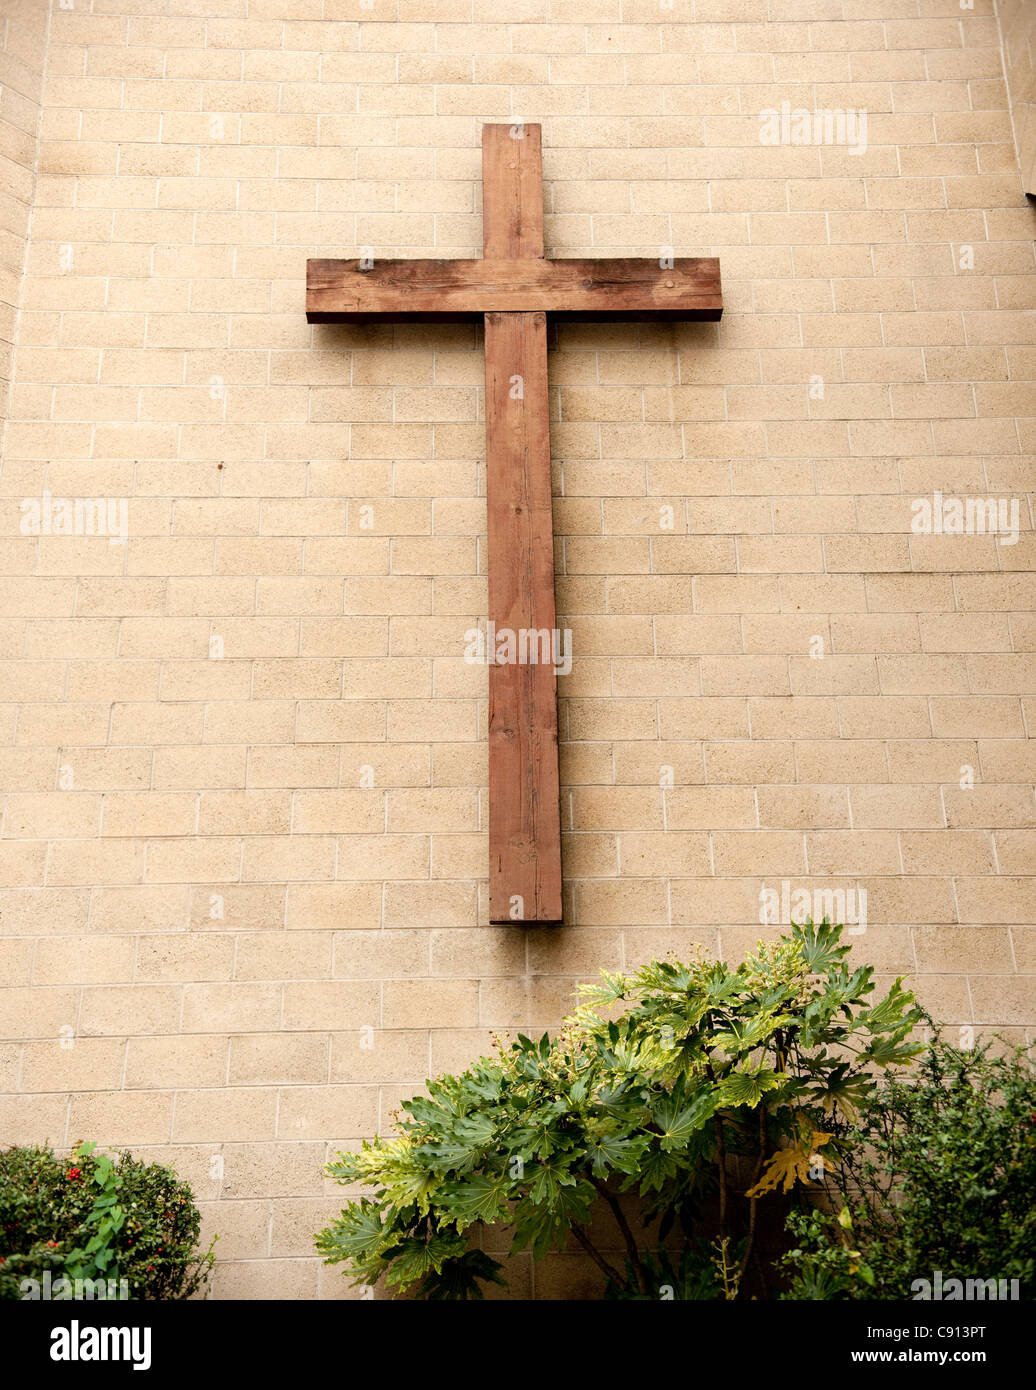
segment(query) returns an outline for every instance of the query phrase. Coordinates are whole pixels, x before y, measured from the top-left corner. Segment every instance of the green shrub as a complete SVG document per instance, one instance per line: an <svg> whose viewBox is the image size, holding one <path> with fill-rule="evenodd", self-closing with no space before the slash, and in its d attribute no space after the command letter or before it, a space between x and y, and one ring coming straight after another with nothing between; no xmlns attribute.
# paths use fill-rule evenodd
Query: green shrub
<svg viewBox="0 0 1036 1390"><path fill-rule="evenodd" d="M200 1220L191 1190L169 1168L136 1160L124 1152L116 1160L95 1152L95 1144L80 1144L69 1159L61 1159L44 1147L12 1147L0 1153L0 1299L17 1299L34 1294L30 1281L50 1285L51 1297L75 1297L75 1280L87 1281L85 1297L120 1297L121 1280L131 1299L186 1299L204 1285L213 1260L212 1247L204 1254L197 1254Z"/></svg>
<svg viewBox="0 0 1036 1390"><path fill-rule="evenodd" d="M839 1214L817 1210L794 1213L788 1224L797 1245L785 1262L793 1275L788 1297L812 1299L907 1299L925 1296L917 1281L961 1279L1019 1281L1018 1297L1036 1299L1036 1073L1024 1048L995 1053L993 1041L974 1049L958 1048L936 1039L909 1076L887 1076L846 1138L844 1161L830 1187L829 1202Z"/></svg>
<svg viewBox="0 0 1036 1390"><path fill-rule="evenodd" d="M483 1282L502 1282L499 1264L470 1243L471 1233L498 1222L513 1227L512 1252L530 1249L536 1259L573 1238L603 1274L612 1297L735 1297L757 1244L757 1207L766 1193L810 1179L841 1146L839 1130L873 1089L872 1071L908 1060L919 1049L906 1041L919 1015L898 982L880 1003L868 1007L873 968L849 968L838 926L795 927L776 946L761 946L735 970L722 962L652 963L630 978L605 975L553 1040L521 1038L464 1072L429 1083L429 1097L407 1101L398 1137L365 1142L359 1153L341 1154L328 1170L340 1183L370 1186L374 1195L352 1201L316 1241L327 1262L348 1264L357 1283L386 1282L429 1298L481 1297ZM627 1257L618 1269L591 1238L588 1218L596 1202L608 1207ZM638 1246L619 1197L626 1191L639 1194L652 1248ZM688 1236L676 1269L660 1245L683 1230ZM709 1248L693 1247L690 1235L708 1204Z"/></svg>

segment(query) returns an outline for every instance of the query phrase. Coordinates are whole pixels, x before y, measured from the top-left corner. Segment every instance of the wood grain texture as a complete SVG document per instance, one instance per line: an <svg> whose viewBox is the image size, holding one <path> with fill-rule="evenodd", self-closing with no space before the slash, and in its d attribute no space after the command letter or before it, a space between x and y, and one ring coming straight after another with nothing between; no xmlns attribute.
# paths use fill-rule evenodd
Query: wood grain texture
<svg viewBox="0 0 1036 1390"><path fill-rule="evenodd" d="M490 312L522 312L545 310L563 319L604 320L638 318L716 321L721 315L722 303L719 262L717 258L680 258L669 269L656 260L637 258L547 260L531 257L524 259L440 260L383 260L362 271L358 261L314 260L307 261L307 317L310 322L370 322L390 317L409 321L462 319Z"/></svg>
<svg viewBox="0 0 1036 1390"><path fill-rule="evenodd" d="M486 402L489 614L498 631L554 633L555 624L552 505L547 380L546 314L494 313L486 316ZM489 666L489 785L490 921L495 922L560 922L562 911L556 676L552 660Z"/></svg>
<svg viewBox="0 0 1036 1390"><path fill-rule="evenodd" d="M543 258L544 252L541 125L537 124L500 125L487 123L482 131L483 206L483 254L486 259Z"/></svg>
<svg viewBox="0 0 1036 1390"><path fill-rule="evenodd" d="M307 262L306 310L310 323L462 320L484 315L485 339L489 616L498 634L543 634L549 644L545 659L540 640L526 644L525 658L497 665L489 653L489 791L490 921L502 923L561 922L562 910L556 673L549 645L556 627L546 337L548 312L562 319L593 320L632 319L717 320L723 310L717 258L544 260L541 128L537 124L483 126L483 260L376 260L362 269L359 260L312 259Z"/></svg>
<svg viewBox="0 0 1036 1390"><path fill-rule="evenodd" d="M485 343L489 615L498 631L554 632L555 610L546 320L542 304L530 304L530 312L486 312ZM553 663L539 661L489 666L489 825L491 922L560 922L562 898L556 678ZM520 274L544 264L541 126L483 126L483 221L485 264L515 267Z"/></svg>

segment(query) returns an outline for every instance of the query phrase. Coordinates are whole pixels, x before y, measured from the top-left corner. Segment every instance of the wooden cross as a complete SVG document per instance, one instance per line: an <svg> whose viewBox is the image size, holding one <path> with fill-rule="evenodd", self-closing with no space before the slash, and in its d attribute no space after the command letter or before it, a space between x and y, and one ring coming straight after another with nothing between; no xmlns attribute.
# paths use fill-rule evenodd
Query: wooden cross
<svg viewBox="0 0 1036 1390"><path fill-rule="evenodd" d="M489 651L489 798L490 922L550 923L562 921L561 849L555 664L532 634L556 631L547 363L547 314L574 320L650 319L718 320L722 309L719 262L714 258L544 260L541 128L537 123L482 127L484 256L482 260L308 260L306 315L310 323L465 320L484 316L489 615L497 633L526 634L525 660L496 661Z"/></svg>

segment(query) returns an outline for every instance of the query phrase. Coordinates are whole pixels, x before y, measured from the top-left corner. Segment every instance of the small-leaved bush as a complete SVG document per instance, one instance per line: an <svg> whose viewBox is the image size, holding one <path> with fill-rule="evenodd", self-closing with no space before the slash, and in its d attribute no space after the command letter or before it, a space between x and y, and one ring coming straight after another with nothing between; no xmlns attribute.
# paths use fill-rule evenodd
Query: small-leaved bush
<svg viewBox="0 0 1036 1390"><path fill-rule="evenodd" d="M518 1038L459 1075L445 1075L428 1084L429 1095L406 1101L397 1136L365 1142L359 1152L340 1154L328 1171L343 1184L367 1187L316 1240L327 1263L344 1262L358 1284L378 1281L434 1299L480 1297L487 1281L502 1283L501 1267L472 1238L495 1223L512 1228L512 1253L529 1249L537 1259L573 1240L599 1268L609 1297L672 1297L745 1297L745 1275L756 1252L759 1206L771 1193L816 1180L841 1152L841 1134L875 1087L874 1073L913 1058L919 1047L908 1039L919 1015L899 982L875 1004L871 966L850 967L840 928L825 924L795 927L776 944L762 945L737 967L701 959L685 964L655 961L631 976L604 974L554 1038ZM625 1256L618 1266L591 1231L591 1211L603 1203ZM649 1237L635 1238L622 1195L636 1193ZM694 1227L707 1207L711 1238L702 1247ZM687 1233L674 1259L665 1247Z"/></svg>
<svg viewBox="0 0 1036 1390"><path fill-rule="evenodd" d="M886 1077L846 1139L843 1164L828 1178L829 1197L820 1209L807 1208L788 1217L796 1245L784 1261L793 1275L787 1296L799 1299L906 1299L928 1297L921 1280L934 1286L936 1270L944 1280L993 1280L1018 1281L1018 1298L1036 1299L1036 1074L1031 1053L1021 1048L998 1049L994 1039L974 1048L956 1047L937 1036L910 1075Z"/></svg>
<svg viewBox="0 0 1036 1390"><path fill-rule="evenodd" d="M200 1219L191 1189L165 1166L144 1163L123 1152L115 1159L86 1143L78 1145L70 1158L59 1158L47 1147L13 1147L0 1152L0 1299L31 1297L31 1280L41 1285L48 1270L53 1297L75 1297L75 1280L90 1281L86 1288L108 1286L112 1290L84 1296L119 1296L120 1281L125 1280L130 1299L187 1299L205 1284L214 1258L211 1246L204 1254L198 1251Z"/></svg>

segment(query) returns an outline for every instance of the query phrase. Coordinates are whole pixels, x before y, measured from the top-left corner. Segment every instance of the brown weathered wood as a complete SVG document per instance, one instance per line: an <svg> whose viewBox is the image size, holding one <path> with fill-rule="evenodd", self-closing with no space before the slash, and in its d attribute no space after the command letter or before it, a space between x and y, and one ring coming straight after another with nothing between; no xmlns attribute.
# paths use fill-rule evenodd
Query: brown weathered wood
<svg viewBox="0 0 1036 1390"><path fill-rule="evenodd" d="M376 260L371 268L362 271L359 261L311 260L307 263L307 318L312 322L364 322L385 318L424 320L467 318L490 312L547 311L561 318L613 320L640 317L656 319L717 320L722 306L718 258L680 258L669 267L647 258L543 260L531 257L526 259L443 260Z"/></svg>
<svg viewBox="0 0 1036 1390"><path fill-rule="evenodd" d="M520 258L543 258L544 247L541 128L539 124L487 125L482 130L483 208L483 254L486 260Z"/></svg>
<svg viewBox="0 0 1036 1390"><path fill-rule="evenodd" d="M376 260L372 262L314 259L307 262L306 318L312 323L453 320L484 316L485 334L489 615L496 634L542 634L549 641L556 630L545 313L565 319L717 320L722 312L719 262L714 258L545 260L540 125L483 127L484 258L480 260ZM525 659L496 665L489 650L489 760L490 919L494 922L560 922L562 914L556 672L539 639L526 643Z"/></svg>
<svg viewBox="0 0 1036 1390"><path fill-rule="evenodd" d="M547 380L546 314L540 313L486 315L486 423L489 613L497 632L554 634L555 624L552 505ZM538 643L530 648L541 659L489 666L489 794L490 920L494 922L558 922L562 919L556 673Z"/></svg>
<svg viewBox="0 0 1036 1390"><path fill-rule="evenodd" d="M528 312L487 312L484 317L488 551L488 614L497 632L554 632L555 610L546 323L541 305L531 304ZM558 922L562 918L556 673L550 662L494 664L489 652L489 829L491 922ZM541 133L539 125L483 127L483 232L485 261L472 264L498 266L505 279L509 265L522 274L544 265Z"/></svg>

